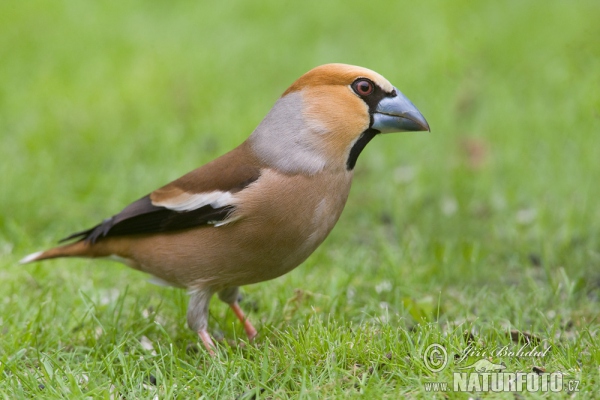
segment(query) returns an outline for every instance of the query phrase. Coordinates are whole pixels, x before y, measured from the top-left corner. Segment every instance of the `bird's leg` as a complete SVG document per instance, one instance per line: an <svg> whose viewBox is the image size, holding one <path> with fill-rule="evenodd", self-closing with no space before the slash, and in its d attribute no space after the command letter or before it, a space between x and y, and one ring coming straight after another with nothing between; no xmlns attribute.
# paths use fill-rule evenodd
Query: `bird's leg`
<svg viewBox="0 0 600 400"><path fill-rule="evenodd" d="M251 342L258 333L251 323L246 317L239 305L237 301L236 302L229 304L232 309L240 321L244 324L244 328L246 332L248 338Z"/></svg>
<svg viewBox="0 0 600 400"><path fill-rule="evenodd" d="M190 290L190 299L187 312L188 327L196 332L197 332L205 347L211 356L215 357L215 346L207 330L208 324L208 308L210 300L213 294L212 290L208 288L204 288L202 289L194 289Z"/></svg>
<svg viewBox="0 0 600 400"><path fill-rule="evenodd" d="M254 339L257 334L256 330L247 318L238 303L239 295L239 291L238 287L230 287L219 292L218 294L220 299L228 304L231 308L239 320L243 323L245 331L250 342Z"/></svg>

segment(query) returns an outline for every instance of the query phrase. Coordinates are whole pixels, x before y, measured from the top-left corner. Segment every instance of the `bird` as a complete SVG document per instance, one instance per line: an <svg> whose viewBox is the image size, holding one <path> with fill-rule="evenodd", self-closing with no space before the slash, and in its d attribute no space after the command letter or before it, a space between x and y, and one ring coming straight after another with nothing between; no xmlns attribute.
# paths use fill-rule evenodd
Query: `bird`
<svg viewBox="0 0 600 400"><path fill-rule="evenodd" d="M87 230L77 232L61 240L59 246L31 254L20 260L23 264L62 257L111 258L149 275L154 282L182 288L188 290L187 324L196 333L210 355L214 357L216 348L208 331L208 305L214 294L229 305L243 325L250 342L258 333L239 305L239 287L274 279L294 269L308 258L329 234L339 219L348 197L357 159L367 144L379 134L408 131L431 131L428 122L410 100L381 75L367 68L344 64L326 64L311 69L289 86L249 137L233 150L165 185L125 207L122 211Z"/></svg>

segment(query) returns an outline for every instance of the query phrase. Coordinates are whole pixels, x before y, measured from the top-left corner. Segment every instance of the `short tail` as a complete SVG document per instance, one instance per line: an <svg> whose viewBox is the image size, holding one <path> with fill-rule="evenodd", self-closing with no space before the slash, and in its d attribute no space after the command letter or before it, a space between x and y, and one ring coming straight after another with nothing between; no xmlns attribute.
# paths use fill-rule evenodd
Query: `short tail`
<svg viewBox="0 0 600 400"><path fill-rule="evenodd" d="M20 264L25 264L54 258L67 257L90 257L89 251L90 245L84 241L79 241L73 243L30 254L19 261Z"/></svg>

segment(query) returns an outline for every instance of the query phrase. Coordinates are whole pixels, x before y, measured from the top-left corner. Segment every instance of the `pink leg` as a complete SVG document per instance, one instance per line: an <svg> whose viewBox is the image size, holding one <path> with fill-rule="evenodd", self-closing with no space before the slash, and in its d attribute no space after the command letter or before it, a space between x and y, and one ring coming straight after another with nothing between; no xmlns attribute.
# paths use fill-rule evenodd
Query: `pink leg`
<svg viewBox="0 0 600 400"><path fill-rule="evenodd" d="M203 329L198 331L198 334L209 354L214 358L215 354L214 350L215 346L207 330Z"/></svg>
<svg viewBox="0 0 600 400"><path fill-rule="evenodd" d="M249 340L252 341L255 337L257 335L257 331L246 317L242 310L237 302L235 302L230 304L231 309L233 310L237 317L244 325L245 330Z"/></svg>

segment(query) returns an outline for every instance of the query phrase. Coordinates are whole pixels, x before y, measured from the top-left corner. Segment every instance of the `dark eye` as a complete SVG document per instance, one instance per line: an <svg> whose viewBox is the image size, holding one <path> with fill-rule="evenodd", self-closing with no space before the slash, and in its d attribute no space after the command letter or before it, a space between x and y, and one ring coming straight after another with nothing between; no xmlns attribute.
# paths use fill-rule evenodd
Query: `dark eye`
<svg viewBox="0 0 600 400"><path fill-rule="evenodd" d="M374 90L374 86L372 82L366 79L357 79L352 85L353 90L359 95L362 96L366 96L370 95L373 91Z"/></svg>

